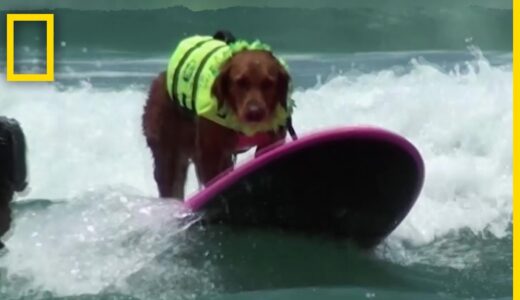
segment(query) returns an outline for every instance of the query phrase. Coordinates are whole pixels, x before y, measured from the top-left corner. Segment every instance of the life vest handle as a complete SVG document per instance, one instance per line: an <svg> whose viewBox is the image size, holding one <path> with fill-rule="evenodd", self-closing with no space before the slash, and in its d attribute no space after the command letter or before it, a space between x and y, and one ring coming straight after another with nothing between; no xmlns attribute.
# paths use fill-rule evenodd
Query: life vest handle
<svg viewBox="0 0 520 300"><path fill-rule="evenodd" d="M227 44L230 44L235 42L236 40L235 36L229 31L225 30L218 30L213 36L213 38L224 42Z"/></svg>

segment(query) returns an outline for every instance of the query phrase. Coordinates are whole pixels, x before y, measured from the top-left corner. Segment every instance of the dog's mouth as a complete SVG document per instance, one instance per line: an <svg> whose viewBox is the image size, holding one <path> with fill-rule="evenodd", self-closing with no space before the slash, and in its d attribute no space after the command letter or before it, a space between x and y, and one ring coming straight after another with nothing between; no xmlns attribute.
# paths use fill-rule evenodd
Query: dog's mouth
<svg viewBox="0 0 520 300"><path fill-rule="evenodd" d="M244 123L252 125L257 125L268 122L270 118L268 116L267 112L263 111L246 111L246 112L239 114L239 120Z"/></svg>
<svg viewBox="0 0 520 300"><path fill-rule="evenodd" d="M266 116L266 111L261 109L255 108L248 110L245 115L245 121L251 123L260 123L265 120Z"/></svg>

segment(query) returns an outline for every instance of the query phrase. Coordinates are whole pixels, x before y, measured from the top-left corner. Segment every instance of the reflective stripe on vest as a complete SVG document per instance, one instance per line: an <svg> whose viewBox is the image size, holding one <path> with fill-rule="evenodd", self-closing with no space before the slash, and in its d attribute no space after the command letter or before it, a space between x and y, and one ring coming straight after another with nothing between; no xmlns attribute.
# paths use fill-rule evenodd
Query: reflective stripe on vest
<svg viewBox="0 0 520 300"><path fill-rule="evenodd" d="M175 67L175 71L173 76L171 89L170 93L170 97L173 95L177 95L178 93L178 88L179 78L180 72L187 59L188 59L191 53L211 40L211 38L210 38L199 41L189 49L189 50L184 53L177 66ZM186 101L185 97L184 97L181 104L182 106L186 107Z"/></svg>

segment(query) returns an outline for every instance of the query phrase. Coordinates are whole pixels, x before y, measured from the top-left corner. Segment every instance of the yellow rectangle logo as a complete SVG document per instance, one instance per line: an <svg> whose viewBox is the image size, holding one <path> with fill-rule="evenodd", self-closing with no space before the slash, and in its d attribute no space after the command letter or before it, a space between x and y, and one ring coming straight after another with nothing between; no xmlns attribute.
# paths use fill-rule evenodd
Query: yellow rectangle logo
<svg viewBox="0 0 520 300"><path fill-rule="evenodd" d="M54 14L7 14L7 81L23 81L27 82L44 81L54 81ZM40 74L16 74L14 71L14 23L18 21L33 22L46 22L46 73Z"/></svg>

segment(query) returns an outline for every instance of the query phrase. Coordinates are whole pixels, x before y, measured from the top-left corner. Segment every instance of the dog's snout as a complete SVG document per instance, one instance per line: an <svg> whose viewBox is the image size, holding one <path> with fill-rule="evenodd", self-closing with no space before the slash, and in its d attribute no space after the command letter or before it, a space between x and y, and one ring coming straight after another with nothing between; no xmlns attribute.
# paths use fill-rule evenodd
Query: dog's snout
<svg viewBox="0 0 520 300"><path fill-rule="evenodd" d="M264 119L265 115L266 115L265 110L262 106L257 103L252 103L247 106L246 117L247 121L252 122L260 122Z"/></svg>

